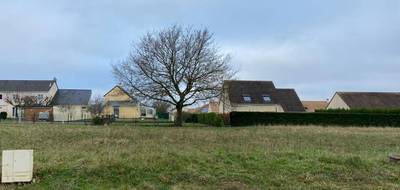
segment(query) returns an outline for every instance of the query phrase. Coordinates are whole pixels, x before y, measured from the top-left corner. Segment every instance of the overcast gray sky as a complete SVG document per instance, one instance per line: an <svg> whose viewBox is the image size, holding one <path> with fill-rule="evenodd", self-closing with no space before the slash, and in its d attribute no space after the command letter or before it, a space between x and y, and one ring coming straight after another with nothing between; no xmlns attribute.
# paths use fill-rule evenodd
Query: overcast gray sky
<svg viewBox="0 0 400 190"><path fill-rule="evenodd" d="M126 57L129 53L132 41L136 40L147 31L175 24L188 25L195 27L208 27L215 35L215 40L223 51L232 54L232 64L239 69L238 78L246 80L273 80L278 87L295 88L301 99L309 100L330 98L335 91L400 91L400 0L255 0L251 1L235 0L89 0L0 0L0 79L50 79L57 77L60 88L88 88L94 90L95 95L103 93L116 84L111 72L111 64Z"/></svg>

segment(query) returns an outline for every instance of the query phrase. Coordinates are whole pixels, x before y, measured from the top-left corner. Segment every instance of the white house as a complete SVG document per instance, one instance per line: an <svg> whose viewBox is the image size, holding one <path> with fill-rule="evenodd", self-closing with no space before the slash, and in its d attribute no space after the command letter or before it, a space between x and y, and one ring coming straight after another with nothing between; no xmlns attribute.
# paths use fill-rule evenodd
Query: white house
<svg viewBox="0 0 400 190"><path fill-rule="evenodd" d="M38 100L43 100L47 99L49 100L53 99L58 89L56 80L0 80L0 112L7 112L8 118L16 118L20 115L22 115L22 110L17 110L17 108L11 104L7 103L7 99L10 100L14 100L20 97L30 96L37 97Z"/></svg>
<svg viewBox="0 0 400 190"><path fill-rule="evenodd" d="M91 116L88 110L88 107L92 92L91 90L63 89L59 89L57 92L53 102L53 113L54 121L77 121L81 120L90 119Z"/></svg>

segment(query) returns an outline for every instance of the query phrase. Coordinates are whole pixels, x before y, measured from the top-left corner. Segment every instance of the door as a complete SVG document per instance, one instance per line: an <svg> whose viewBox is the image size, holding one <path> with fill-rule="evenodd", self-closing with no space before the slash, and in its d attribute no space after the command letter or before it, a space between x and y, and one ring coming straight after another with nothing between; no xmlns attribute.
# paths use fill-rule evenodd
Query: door
<svg viewBox="0 0 400 190"><path fill-rule="evenodd" d="M119 118L120 112L119 106L114 106L116 107L113 107L114 116L115 118Z"/></svg>

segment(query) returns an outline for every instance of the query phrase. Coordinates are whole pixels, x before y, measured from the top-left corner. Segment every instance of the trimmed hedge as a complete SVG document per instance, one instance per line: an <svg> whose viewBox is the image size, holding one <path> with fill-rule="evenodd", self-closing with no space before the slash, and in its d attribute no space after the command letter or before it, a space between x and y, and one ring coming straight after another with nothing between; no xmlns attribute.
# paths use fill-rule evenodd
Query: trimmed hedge
<svg viewBox="0 0 400 190"><path fill-rule="evenodd" d="M400 109L328 109L324 110L315 110L315 112L322 113L367 113L384 114L400 114Z"/></svg>
<svg viewBox="0 0 400 190"><path fill-rule="evenodd" d="M199 123L217 127L223 127L224 125L224 118L222 115L214 113L193 113L195 114L189 113L184 113L183 115L185 123Z"/></svg>
<svg viewBox="0 0 400 190"><path fill-rule="evenodd" d="M196 114L198 119L198 123L209 125L217 127L223 127L224 125L224 120L222 116L215 113L199 113L201 114Z"/></svg>
<svg viewBox="0 0 400 190"><path fill-rule="evenodd" d="M383 114L361 113L282 113L252 112L231 112L230 115L230 121L232 126L243 126L266 125L327 125L350 126L383 126L400 127L400 115L396 114Z"/></svg>

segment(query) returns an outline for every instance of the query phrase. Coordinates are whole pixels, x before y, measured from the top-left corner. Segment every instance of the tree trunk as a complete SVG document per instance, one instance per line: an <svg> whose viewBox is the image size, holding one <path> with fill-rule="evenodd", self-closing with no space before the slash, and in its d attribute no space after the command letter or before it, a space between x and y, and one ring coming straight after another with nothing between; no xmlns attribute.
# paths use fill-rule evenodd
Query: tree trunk
<svg viewBox="0 0 400 190"><path fill-rule="evenodd" d="M177 104L176 109L176 113L175 126L180 127L184 126L183 125L183 117L182 110L182 106L178 106Z"/></svg>

